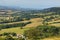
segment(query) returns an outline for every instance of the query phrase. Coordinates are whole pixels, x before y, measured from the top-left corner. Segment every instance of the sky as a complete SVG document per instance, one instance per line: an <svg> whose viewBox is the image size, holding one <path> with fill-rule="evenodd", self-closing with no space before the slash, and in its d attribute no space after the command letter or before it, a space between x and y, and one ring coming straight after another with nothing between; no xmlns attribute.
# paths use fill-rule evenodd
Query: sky
<svg viewBox="0 0 60 40"><path fill-rule="evenodd" d="M0 7L1 5L4 6L13 6L25 8L29 8L40 9L52 7L60 7L60 0L0 0Z"/></svg>

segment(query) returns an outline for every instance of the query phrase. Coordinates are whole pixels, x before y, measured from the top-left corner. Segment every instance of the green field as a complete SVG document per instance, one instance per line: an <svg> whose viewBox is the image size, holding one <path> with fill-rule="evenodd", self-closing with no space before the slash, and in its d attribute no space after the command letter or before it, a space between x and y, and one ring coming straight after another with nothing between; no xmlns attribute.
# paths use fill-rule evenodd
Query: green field
<svg viewBox="0 0 60 40"><path fill-rule="evenodd" d="M30 29L27 27L22 29L19 27L15 27L17 28L13 28L3 29L1 30L0 33L1 34L5 32L14 32L18 34L23 34L24 31Z"/></svg>

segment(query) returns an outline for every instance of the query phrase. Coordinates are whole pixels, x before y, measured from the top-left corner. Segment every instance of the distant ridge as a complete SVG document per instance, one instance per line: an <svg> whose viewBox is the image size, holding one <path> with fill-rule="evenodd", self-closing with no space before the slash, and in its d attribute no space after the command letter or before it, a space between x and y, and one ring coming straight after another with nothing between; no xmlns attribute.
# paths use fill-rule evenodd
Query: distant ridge
<svg viewBox="0 0 60 40"><path fill-rule="evenodd" d="M60 7L50 7L52 8L47 8L40 11L42 12L59 12L60 11Z"/></svg>
<svg viewBox="0 0 60 40"><path fill-rule="evenodd" d="M18 11L16 10L21 11L31 12L35 12L33 13L38 12L43 12L41 13L50 12L60 12L60 7L55 7L47 8L40 10L39 10L34 9L36 10L32 9L27 8L29 9L26 8L14 7L2 6L0 6L0 10L12 10L16 11L14 10Z"/></svg>
<svg viewBox="0 0 60 40"><path fill-rule="evenodd" d="M34 10L34 9L25 8L17 7L13 6L15 7L4 6L0 6L0 10L16 10L23 11Z"/></svg>

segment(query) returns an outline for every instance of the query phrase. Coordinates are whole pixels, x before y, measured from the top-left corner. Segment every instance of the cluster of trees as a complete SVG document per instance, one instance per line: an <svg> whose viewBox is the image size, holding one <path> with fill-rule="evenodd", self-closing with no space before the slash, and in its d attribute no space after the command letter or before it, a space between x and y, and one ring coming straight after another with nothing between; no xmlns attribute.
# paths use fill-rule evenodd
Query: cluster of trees
<svg viewBox="0 0 60 40"><path fill-rule="evenodd" d="M5 37L5 40L24 40L26 39L19 37L21 38L13 38L13 37L9 35Z"/></svg>
<svg viewBox="0 0 60 40"><path fill-rule="evenodd" d="M5 32L1 34L0 35L1 36L9 36L7 35L17 36L17 34L13 32Z"/></svg>
<svg viewBox="0 0 60 40"><path fill-rule="evenodd" d="M1 21L3 22L0 22L0 24L6 23L10 23L15 22L24 21L24 19L19 17L15 17L12 19L7 19L9 20L5 19L7 20L3 19ZM29 20L27 17L26 20Z"/></svg>
<svg viewBox="0 0 60 40"><path fill-rule="evenodd" d="M16 40L12 37L17 36L17 34L13 32L12 33L10 32L6 33L8 32L4 32L3 34L0 34L0 36L4 36L6 37L2 39L1 37L0 39L3 40Z"/></svg>
<svg viewBox="0 0 60 40"><path fill-rule="evenodd" d="M12 23L12 22L19 22L19 21L24 21L24 18L23 18L19 16L17 17L17 16L13 16L12 18L8 16L8 18L6 17L2 19L0 18L0 24L3 24L3 23ZM25 20L30 20L30 18L26 17ZM9 19L8 19L9 18Z"/></svg>
<svg viewBox="0 0 60 40"><path fill-rule="evenodd" d="M28 39L33 40L38 40L49 37L56 36L60 35L60 26L59 28L54 26L38 26L38 27L30 29L25 31L24 34Z"/></svg>
<svg viewBox="0 0 60 40"><path fill-rule="evenodd" d="M7 25L2 24L0 25L0 29L3 29L15 27L20 27L25 26L23 24L25 23L18 23L16 24L5 24Z"/></svg>
<svg viewBox="0 0 60 40"><path fill-rule="evenodd" d="M9 35L5 37L5 40L13 40L15 39L11 36Z"/></svg>
<svg viewBox="0 0 60 40"><path fill-rule="evenodd" d="M9 32L7 33L7 32L4 32L3 34L0 34L0 36L6 36L3 38L3 40L25 40L25 38L23 38L19 35L19 38L16 33L13 32ZM2 39L2 38L1 39Z"/></svg>
<svg viewBox="0 0 60 40"><path fill-rule="evenodd" d="M27 22L25 23L21 23L9 24L5 24L7 25L1 24L0 26L0 30L3 29L15 27L21 27L21 29L26 25L31 23L32 22Z"/></svg>

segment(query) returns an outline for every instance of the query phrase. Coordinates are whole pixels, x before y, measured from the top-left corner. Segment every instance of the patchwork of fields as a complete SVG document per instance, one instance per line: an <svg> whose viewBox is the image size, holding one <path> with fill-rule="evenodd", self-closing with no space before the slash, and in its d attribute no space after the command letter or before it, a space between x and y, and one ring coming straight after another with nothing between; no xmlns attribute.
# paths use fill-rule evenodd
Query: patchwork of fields
<svg viewBox="0 0 60 40"><path fill-rule="evenodd" d="M47 29L44 29L45 27L43 29L41 29L43 31L43 29L44 29L44 32L46 31L46 33L45 34L41 32L42 34L41 34L43 36L47 35L46 37L51 34L49 34L49 32L51 32L51 31L48 32L48 30L47 29L51 30L52 29L52 34L53 32L55 33L55 32L59 32L57 31L58 29L57 28L60 27L60 8L58 7L55 8L56 7L48 8L43 10L15 10L15 9L14 10L0 10L0 35L2 34L3 36L0 36L0 40L4 40L5 36L4 35L7 35L8 32L10 34L10 33L13 33L13 34L16 33L16 34L24 34L25 31L30 29L33 29L39 26L44 25L44 26L48 26L48 28ZM60 36L53 36L53 37L45 38L41 40L60 40ZM39 30L35 30L33 31L31 30L32 31L32 34L31 35L33 34L33 36L35 35L36 36L36 34L39 36L40 35L39 33L40 29ZM52 26L53 28L49 29L50 26ZM37 31L36 34L35 33L33 34L33 32ZM55 27L57 27L56 29ZM48 34L46 34L48 32ZM53 31L53 30L55 30ZM38 34L37 33L38 32ZM28 31L29 32L29 31ZM30 35L30 34L29 34ZM39 35L38 34L39 34ZM44 35L43 35L44 34Z"/></svg>

